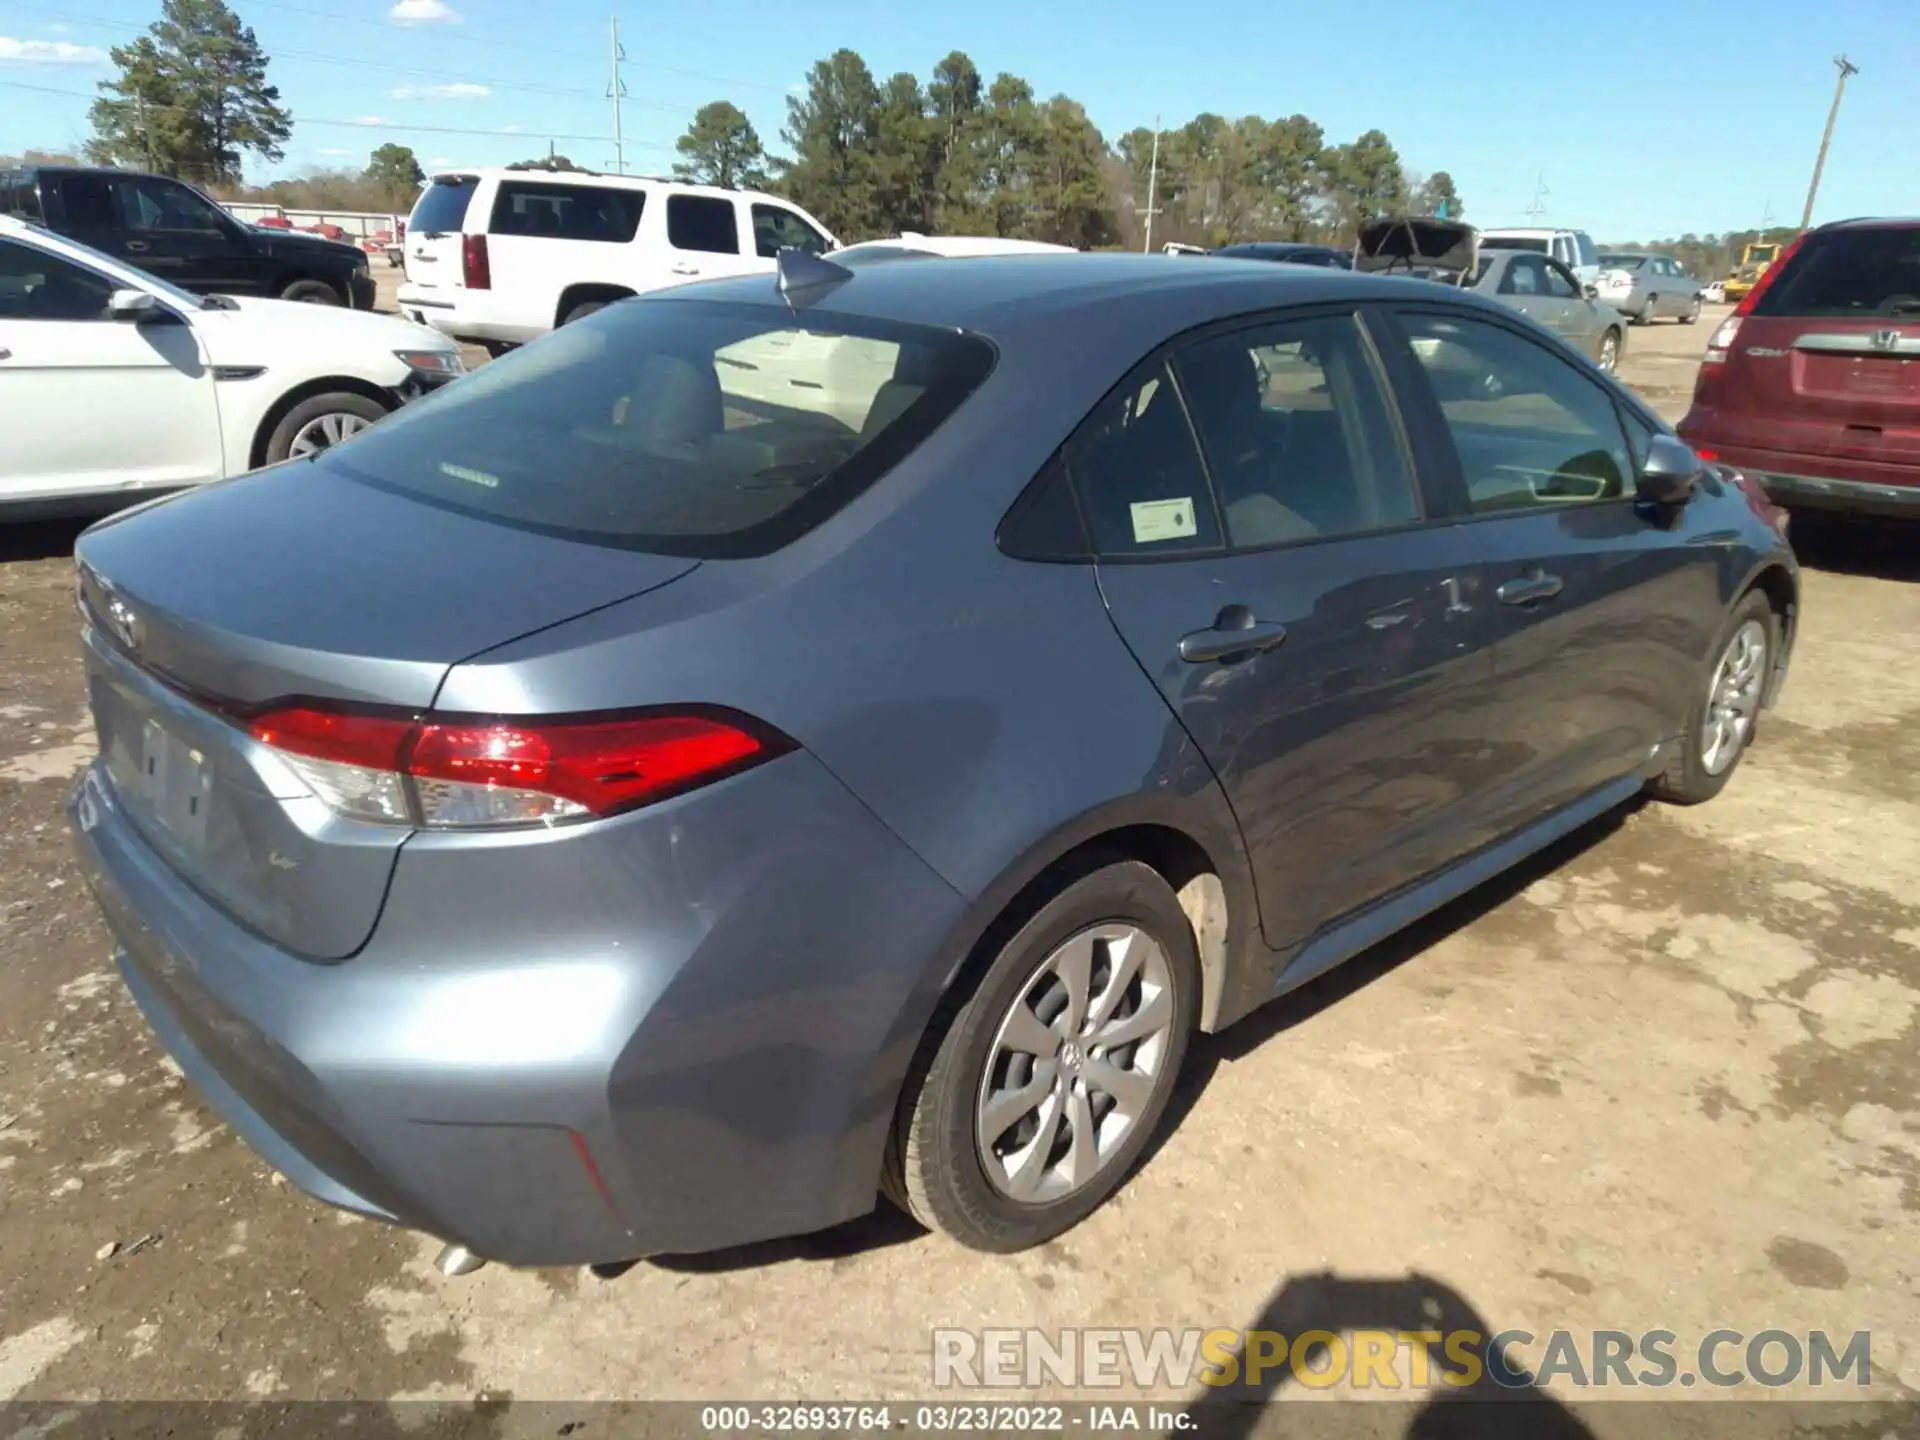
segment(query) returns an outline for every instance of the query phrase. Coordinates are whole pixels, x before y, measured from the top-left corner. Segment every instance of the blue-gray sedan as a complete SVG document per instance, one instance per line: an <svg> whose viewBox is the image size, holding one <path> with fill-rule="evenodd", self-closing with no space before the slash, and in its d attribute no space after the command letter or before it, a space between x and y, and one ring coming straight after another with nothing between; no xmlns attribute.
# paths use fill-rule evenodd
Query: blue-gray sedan
<svg viewBox="0 0 1920 1440"><path fill-rule="evenodd" d="M1783 521L1741 476L1697 460L1642 403L1539 328L1482 296L1322 268L1087 255L908 260L844 267L789 252L780 271L610 305L324 453L124 513L80 538L77 579L99 756L70 796L76 839L134 999L207 1100L275 1167L314 1196L520 1265L595 1262L737 1245L858 1217L883 1193L971 1247L1008 1251L1058 1235L1116 1189L1160 1126L1190 1036L1219 1030L1648 787L1687 802L1724 786L1784 676L1799 596Z"/></svg>

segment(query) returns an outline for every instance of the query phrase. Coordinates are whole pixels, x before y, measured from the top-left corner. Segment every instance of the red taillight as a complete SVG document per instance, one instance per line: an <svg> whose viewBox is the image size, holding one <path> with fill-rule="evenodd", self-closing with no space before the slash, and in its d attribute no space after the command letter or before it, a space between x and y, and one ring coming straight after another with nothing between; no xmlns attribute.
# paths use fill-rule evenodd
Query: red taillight
<svg viewBox="0 0 1920 1440"><path fill-rule="evenodd" d="M484 234L468 234L463 237L462 246L464 283L467 289L491 289L490 259L487 238Z"/></svg>
<svg viewBox="0 0 1920 1440"><path fill-rule="evenodd" d="M1753 286L1736 306L1734 314L1737 318L1751 314L1758 300L1774 282L1804 242L1807 235L1803 234L1788 244L1756 279Z"/></svg>
<svg viewBox="0 0 1920 1440"><path fill-rule="evenodd" d="M407 773L418 778L535 791L567 800L596 815L610 814L721 776L764 754L767 741L739 726L699 716L669 714L606 722L531 726L512 722L422 725L405 763Z"/></svg>
<svg viewBox="0 0 1920 1440"><path fill-rule="evenodd" d="M280 753L294 772L331 808L361 819L449 828L542 824L610 815L708 784L794 748L789 739L734 712L703 708L588 720L444 717L377 714L301 704L262 713L248 724L252 737Z"/></svg>
<svg viewBox="0 0 1920 1440"><path fill-rule="evenodd" d="M1695 453L1700 460L1711 463L1718 462L1720 458L1718 451L1705 448L1698 448Z"/></svg>

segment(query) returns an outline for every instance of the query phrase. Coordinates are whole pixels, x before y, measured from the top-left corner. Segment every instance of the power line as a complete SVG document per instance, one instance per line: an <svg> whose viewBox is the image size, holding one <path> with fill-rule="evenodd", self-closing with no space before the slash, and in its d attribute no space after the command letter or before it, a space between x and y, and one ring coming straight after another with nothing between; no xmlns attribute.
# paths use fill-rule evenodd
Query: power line
<svg viewBox="0 0 1920 1440"><path fill-rule="evenodd" d="M582 87L552 86L473 75L469 72L437 70L372 62L356 57L334 55L306 50L276 47L273 58L298 60L418 79L430 79L482 85L494 89L544 95L593 99L605 98L603 92ZM37 13L58 14L65 22L127 30L145 31L147 27L136 23L29 6L18 7ZM693 107L656 101L652 102L632 102L644 108L679 115Z"/></svg>
<svg viewBox="0 0 1920 1440"><path fill-rule="evenodd" d="M373 122L366 119L340 120L299 115L290 117L293 123L301 125L348 128L364 131L387 130L528 140L538 136L549 139L606 143L609 138L602 134L559 133L512 128L495 129L392 122L383 119ZM0 86L40 93L92 100L121 98L108 95L90 95L84 92L0 78ZM193 107L173 105L146 105L144 100L136 100L143 109L191 111ZM627 141L629 145L658 150L669 150L674 148L663 142Z"/></svg>

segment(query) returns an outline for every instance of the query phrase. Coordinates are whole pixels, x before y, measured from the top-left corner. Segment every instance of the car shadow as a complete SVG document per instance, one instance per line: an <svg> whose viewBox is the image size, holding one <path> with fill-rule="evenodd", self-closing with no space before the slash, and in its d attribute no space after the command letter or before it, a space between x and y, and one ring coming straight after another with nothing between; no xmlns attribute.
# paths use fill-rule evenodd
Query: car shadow
<svg viewBox="0 0 1920 1440"><path fill-rule="evenodd" d="M71 555L76 538L98 516L87 516L6 523L0 519L0 563L7 563L55 559Z"/></svg>
<svg viewBox="0 0 1920 1440"><path fill-rule="evenodd" d="M699 1254L653 1256L646 1263L653 1267L683 1274L714 1274L798 1261L831 1263L927 1237L927 1231L883 1197L870 1213L826 1230ZM604 1279L616 1278L632 1265L598 1266L594 1273Z"/></svg>
<svg viewBox="0 0 1920 1440"><path fill-rule="evenodd" d="M1788 536L1803 567L1833 573L1905 582L1920 580L1920 523L1898 520L1872 519L1802 510L1793 512Z"/></svg>
<svg viewBox="0 0 1920 1440"><path fill-rule="evenodd" d="M1195 1035L1164 1119L1138 1162L1143 1168L1181 1125L1221 1065L1241 1058L1275 1037L1315 1017L1507 902L1616 832L1647 801L1643 796L1590 822L1448 904L1279 999L1273 1001L1216 1035Z"/></svg>
<svg viewBox="0 0 1920 1440"><path fill-rule="evenodd" d="M1417 1271L1400 1277L1352 1277L1325 1272L1288 1277L1246 1330L1272 1332L1290 1343L1310 1330L1339 1335L1362 1331L1420 1334L1404 1343L1425 1349L1426 1363L1394 1370L1403 1379L1430 1378L1432 1391L1401 1391L1414 1407L1402 1440L1451 1440L1455 1437L1512 1437L1516 1440L1593 1440L1593 1431L1560 1401L1533 1387L1533 1377L1504 1347L1491 1344L1498 1333L1457 1290ZM1266 1409L1296 1377L1292 1363L1266 1365L1250 1383L1243 1368L1234 1383L1212 1388L1187 1408L1181 1429L1214 1440L1246 1440L1256 1434L1297 1433ZM1479 1375L1455 1387L1440 1382L1441 1374L1470 1375L1459 1359L1463 1352L1479 1360ZM1329 1370L1329 1347L1323 1344L1300 1356L1312 1370ZM1355 1374L1350 1364L1342 1383L1349 1383ZM1463 1342L1460 1332L1471 1332L1478 1339Z"/></svg>

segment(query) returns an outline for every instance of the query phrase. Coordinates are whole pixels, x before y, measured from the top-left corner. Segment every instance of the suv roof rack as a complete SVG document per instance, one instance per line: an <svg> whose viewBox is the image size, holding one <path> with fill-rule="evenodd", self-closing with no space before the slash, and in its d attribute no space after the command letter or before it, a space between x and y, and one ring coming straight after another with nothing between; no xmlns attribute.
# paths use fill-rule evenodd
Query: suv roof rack
<svg viewBox="0 0 1920 1440"><path fill-rule="evenodd" d="M506 170L520 172L530 172L534 171L565 174L580 174L598 176L608 173L568 163L561 163L556 159L543 159L514 162L502 167Z"/></svg>

